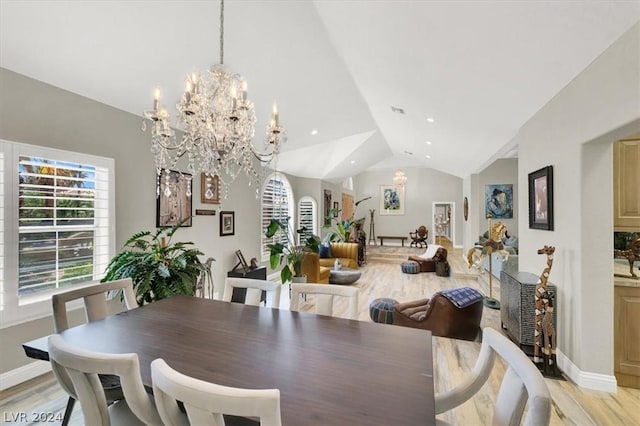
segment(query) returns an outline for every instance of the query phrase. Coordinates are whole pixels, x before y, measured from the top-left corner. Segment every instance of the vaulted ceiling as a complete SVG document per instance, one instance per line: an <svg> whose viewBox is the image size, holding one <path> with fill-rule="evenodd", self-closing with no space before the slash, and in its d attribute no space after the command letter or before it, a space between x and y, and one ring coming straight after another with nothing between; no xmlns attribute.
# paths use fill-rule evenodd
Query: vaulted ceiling
<svg viewBox="0 0 640 426"><path fill-rule="evenodd" d="M225 5L225 63L249 81L249 96L256 104L257 121L255 145L260 144L273 101L277 99L282 123L289 135L277 168L295 175L337 181L365 170L416 166L431 168L462 177L479 171L494 159L515 152L509 142L518 130L537 111L640 18L640 1L354 1L226 0ZM137 115L151 107L154 86L163 86L163 102L172 110L182 91L186 74L219 62L219 1L0 1L0 66Z"/></svg>

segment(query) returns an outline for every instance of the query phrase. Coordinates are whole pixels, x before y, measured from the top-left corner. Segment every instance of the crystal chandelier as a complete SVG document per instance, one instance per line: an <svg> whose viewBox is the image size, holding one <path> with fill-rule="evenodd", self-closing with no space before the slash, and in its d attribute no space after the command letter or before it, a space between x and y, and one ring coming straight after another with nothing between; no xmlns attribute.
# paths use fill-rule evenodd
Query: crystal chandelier
<svg viewBox="0 0 640 426"><path fill-rule="evenodd" d="M257 151L252 142L255 132L255 121L254 104L247 98L247 83L241 76L230 71L224 64L224 0L221 0L220 15L220 63L215 65L202 76L197 71L187 77L184 93L176 106L177 114L175 126L184 131L180 139L170 125L170 116L165 107L159 108L160 89L156 87L152 110L144 111L142 128L145 132L149 120L152 136L151 151L155 160L158 196L162 171L168 177L170 169L174 169L183 156L187 162L187 171L192 174L205 173L208 178L218 176L228 197L228 187L243 170L249 178L249 184L261 182L264 167L255 167L255 159L263 166L269 163L279 152L281 144L285 142L285 129L279 125L277 107L274 102L271 120L267 126L263 151ZM191 196L191 178L187 176L187 195Z"/></svg>
<svg viewBox="0 0 640 426"><path fill-rule="evenodd" d="M407 177L403 171L399 169L395 172L393 179L393 181L394 185L404 187L407 181Z"/></svg>

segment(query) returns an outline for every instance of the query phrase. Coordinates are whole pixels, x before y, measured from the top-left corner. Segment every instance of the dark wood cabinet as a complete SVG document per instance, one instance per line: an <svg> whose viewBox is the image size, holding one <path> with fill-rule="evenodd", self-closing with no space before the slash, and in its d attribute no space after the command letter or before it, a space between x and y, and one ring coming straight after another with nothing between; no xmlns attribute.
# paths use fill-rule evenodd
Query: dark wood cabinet
<svg viewBox="0 0 640 426"><path fill-rule="evenodd" d="M261 266L254 269L250 270L245 273L241 268L228 271L227 276L229 277L248 278L255 279L266 280L267 273L267 269L265 266ZM245 302L246 294L246 289L240 288L235 288L233 292L232 298L231 302L243 303ZM266 293L267 292L263 291L261 297L261 302L266 302Z"/></svg>

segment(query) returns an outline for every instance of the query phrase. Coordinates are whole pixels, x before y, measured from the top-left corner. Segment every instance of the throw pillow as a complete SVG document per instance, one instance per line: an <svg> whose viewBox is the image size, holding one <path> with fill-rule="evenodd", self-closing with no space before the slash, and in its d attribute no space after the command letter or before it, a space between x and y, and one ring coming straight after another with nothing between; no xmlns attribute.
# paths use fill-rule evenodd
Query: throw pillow
<svg viewBox="0 0 640 426"><path fill-rule="evenodd" d="M319 257L322 258L330 258L332 257L331 248L330 244L328 242L323 244L319 245Z"/></svg>

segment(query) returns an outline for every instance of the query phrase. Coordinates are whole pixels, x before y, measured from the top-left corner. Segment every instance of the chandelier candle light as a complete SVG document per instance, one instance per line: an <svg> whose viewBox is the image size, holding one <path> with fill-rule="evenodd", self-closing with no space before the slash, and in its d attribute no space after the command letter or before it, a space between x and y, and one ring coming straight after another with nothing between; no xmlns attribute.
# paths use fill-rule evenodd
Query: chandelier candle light
<svg viewBox="0 0 640 426"><path fill-rule="evenodd" d="M155 90L152 110L144 111L142 129L146 130L148 120L151 125L151 151L154 157L157 177L157 192L159 197L160 180L163 170L168 181L170 175L169 170L176 167L179 159L186 156L188 174L206 173L208 177L218 176L225 188L225 198L228 198L228 187L243 170L249 178L249 184L261 182L264 167L256 168L254 163L257 159L262 166L266 165L279 153L280 145L285 142L285 129L279 125L277 107L274 101L271 120L267 126L264 151L257 151L252 143L256 120L253 103L247 98L247 82L238 74L232 73L224 64L224 0L221 0L220 15L220 63L215 65L202 76L196 71L186 78L184 93L177 104L176 127L184 131L179 140L169 124L170 117L166 108L159 106L161 94L160 87ZM187 179L187 195L191 196L191 177ZM172 195L168 184L164 196ZM259 195L259 185L256 185L256 194Z"/></svg>
<svg viewBox="0 0 640 426"><path fill-rule="evenodd" d="M407 181L407 177L403 171L399 169L395 172L393 179L393 181L394 185L399 186L404 188L405 185Z"/></svg>

